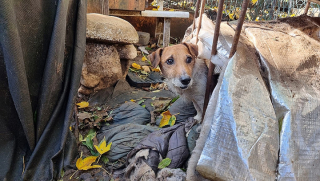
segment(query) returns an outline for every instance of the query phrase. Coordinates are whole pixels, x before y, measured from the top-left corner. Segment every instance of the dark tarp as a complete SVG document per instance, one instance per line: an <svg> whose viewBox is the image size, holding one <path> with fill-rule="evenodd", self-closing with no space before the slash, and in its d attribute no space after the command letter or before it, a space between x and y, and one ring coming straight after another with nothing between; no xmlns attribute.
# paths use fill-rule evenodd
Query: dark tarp
<svg viewBox="0 0 320 181"><path fill-rule="evenodd" d="M75 159L76 144L69 129L70 122L73 118L73 108L80 80L81 70L85 48L86 6L86 0L56 0L52 1L34 0L0 0L0 125L0 180L56 180L59 176L62 168Z"/></svg>

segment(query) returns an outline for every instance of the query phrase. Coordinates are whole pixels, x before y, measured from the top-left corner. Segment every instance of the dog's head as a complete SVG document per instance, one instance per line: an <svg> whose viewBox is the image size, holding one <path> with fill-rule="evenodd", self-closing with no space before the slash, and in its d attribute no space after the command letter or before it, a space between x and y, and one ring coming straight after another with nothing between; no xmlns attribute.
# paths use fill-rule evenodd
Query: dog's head
<svg viewBox="0 0 320 181"><path fill-rule="evenodd" d="M198 46L190 43L185 43L163 48L160 48L147 57L152 63L153 67L157 67L159 65L164 77L171 81L175 87L178 87L182 89L185 89L192 85L193 79L192 81L193 70L198 52Z"/></svg>

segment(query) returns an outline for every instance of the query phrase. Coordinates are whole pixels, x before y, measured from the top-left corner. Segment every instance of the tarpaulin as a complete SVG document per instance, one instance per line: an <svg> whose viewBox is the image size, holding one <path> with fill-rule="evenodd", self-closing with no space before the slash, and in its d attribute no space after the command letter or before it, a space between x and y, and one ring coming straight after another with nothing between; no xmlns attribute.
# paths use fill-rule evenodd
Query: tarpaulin
<svg viewBox="0 0 320 181"><path fill-rule="evenodd" d="M73 108L80 80L81 70L85 50L86 8L86 0L59 0L53 1L31 0L0 0L0 100L1 104L0 109L0 146L0 180L56 180L60 175L62 168L74 160L75 142L69 129L70 122L73 118Z"/></svg>
<svg viewBox="0 0 320 181"><path fill-rule="evenodd" d="M222 23L218 46L218 56L208 57L213 63L223 66L218 83L210 99L208 107L197 144L188 166L187 180L200 180L200 175L211 180L320 180L319 166L320 158L319 136L320 128L318 122L320 118L320 82L319 23L320 19L302 16L295 18L290 18L263 23L245 23L235 55L231 58L227 59L234 32L233 28L226 23ZM200 36L209 34L203 33L199 35L199 43L204 44L205 40ZM194 172L195 168L200 174Z"/></svg>

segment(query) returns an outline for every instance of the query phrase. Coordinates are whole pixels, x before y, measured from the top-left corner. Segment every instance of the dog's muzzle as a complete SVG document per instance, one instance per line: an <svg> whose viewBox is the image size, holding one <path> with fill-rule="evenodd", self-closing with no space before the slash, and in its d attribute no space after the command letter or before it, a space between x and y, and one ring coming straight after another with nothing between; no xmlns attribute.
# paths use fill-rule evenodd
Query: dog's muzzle
<svg viewBox="0 0 320 181"><path fill-rule="evenodd" d="M192 79L188 76L182 76L180 77L180 81L182 85L182 86L179 87L182 89L186 89L188 86L191 80Z"/></svg>

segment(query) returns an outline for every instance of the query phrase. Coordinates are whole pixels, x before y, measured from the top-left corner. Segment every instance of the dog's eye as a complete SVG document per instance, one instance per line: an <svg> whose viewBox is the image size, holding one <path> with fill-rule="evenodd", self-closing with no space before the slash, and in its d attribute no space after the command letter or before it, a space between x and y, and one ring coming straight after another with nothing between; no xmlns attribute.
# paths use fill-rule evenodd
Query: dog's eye
<svg viewBox="0 0 320 181"><path fill-rule="evenodd" d="M174 61L173 59L169 59L165 62L169 65L171 65L175 62Z"/></svg>
<svg viewBox="0 0 320 181"><path fill-rule="evenodd" d="M186 61L187 63L191 63L192 59L192 57L187 57Z"/></svg>

